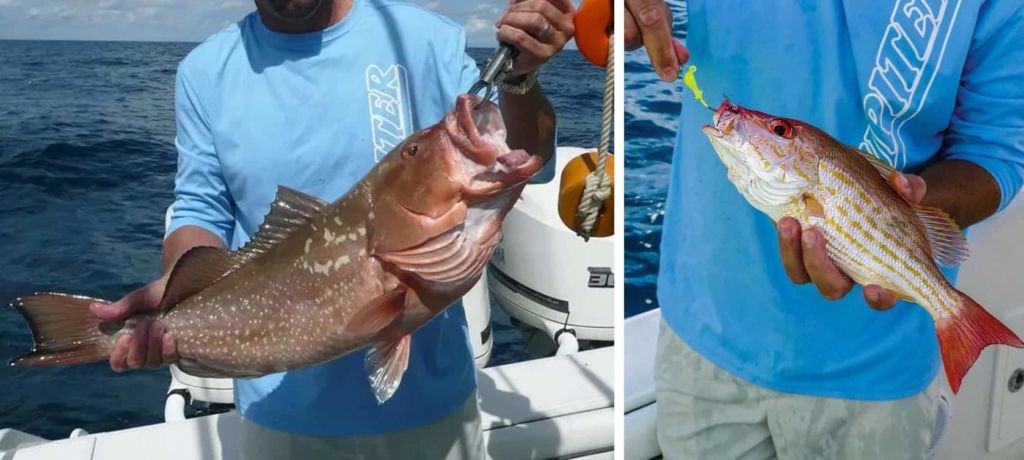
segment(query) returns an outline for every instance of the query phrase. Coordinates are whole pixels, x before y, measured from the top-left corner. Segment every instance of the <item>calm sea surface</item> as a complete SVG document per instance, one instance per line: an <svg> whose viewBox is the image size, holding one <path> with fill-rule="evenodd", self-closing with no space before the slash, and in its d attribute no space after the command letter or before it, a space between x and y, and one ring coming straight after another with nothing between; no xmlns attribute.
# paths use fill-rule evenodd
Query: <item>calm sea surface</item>
<svg viewBox="0 0 1024 460"><path fill-rule="evenodd" d="M0 41L0 304L27 292L56 290L114 299L158 276L164 211L171 202L175 168L173 94L176 65L195 44L185 43L64 42ZM103 363L56 369L15 369L0 365L0 428L14 428L50 438L66 437L75 427L97 432L161 422L169 375L166 370L115 374ZM559 115L560 145L596 146L599 128L603 71L588 64L575 51L567 51L546 66L541 80ZM31 346L31 337L19 314L0 307L0 363L25 353ZM516 361L524 358L521 336L499 308L493 308L495 343L492 365ZM491 50L473 49L469 53L481 62Z"/></svg>

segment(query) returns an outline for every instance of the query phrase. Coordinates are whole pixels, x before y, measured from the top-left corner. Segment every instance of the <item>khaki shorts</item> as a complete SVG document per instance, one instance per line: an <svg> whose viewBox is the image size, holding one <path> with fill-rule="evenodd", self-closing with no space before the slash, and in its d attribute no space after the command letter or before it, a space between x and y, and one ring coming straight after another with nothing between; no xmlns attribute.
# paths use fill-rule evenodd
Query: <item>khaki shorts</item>
<svg viewBox="0 0 1024 460"><path fill-rule="evenodd" d="M293 434L269 429L242 418L241 427L241 439L243 458L247 460L368 459L424 459L475 460L484 458L485 454L478 403L475 392L465 403L452 413L429 425L399 432L379 435L336 437L318 437Z"/></svg>
<svg viewBox="0 0 1024 460"><path fill-rule="evenodd" d="M939 401L938 386L935 382L922 393L905 399L890 401L860 401L797 395L777 392L744 381L709 362L685 344L663 321L661 327L656 364L658 442L666 459L827 459L832 460L891 459L924 459L931 445Z"/></svg>

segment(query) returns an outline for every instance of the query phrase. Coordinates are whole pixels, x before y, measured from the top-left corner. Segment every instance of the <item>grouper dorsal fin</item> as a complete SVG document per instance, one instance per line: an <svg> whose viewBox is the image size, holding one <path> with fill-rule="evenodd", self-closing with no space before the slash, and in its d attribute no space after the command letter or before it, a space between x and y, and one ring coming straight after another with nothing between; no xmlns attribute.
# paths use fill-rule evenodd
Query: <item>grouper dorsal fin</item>
<svg viewBox="0 0 1024 460"><path fill-rule="evenodd" d="M243 247L233 254L237 265L243 264L261 256L292 234L299 228L310 223L312 219L324 212L330 204L318 198L284 186L279 186L276 197L269 212L254 237Z"/></svg>
<svg viewBox="0 0 1024 460"><path fill-rule="evenodd" d="M210 246L198 246L189 250L178 259L169 277L163 298L160 305L160 310L164 311L173 307L183 300L196 294L231 272L236 267L230 253L224 249Z"/></svg>

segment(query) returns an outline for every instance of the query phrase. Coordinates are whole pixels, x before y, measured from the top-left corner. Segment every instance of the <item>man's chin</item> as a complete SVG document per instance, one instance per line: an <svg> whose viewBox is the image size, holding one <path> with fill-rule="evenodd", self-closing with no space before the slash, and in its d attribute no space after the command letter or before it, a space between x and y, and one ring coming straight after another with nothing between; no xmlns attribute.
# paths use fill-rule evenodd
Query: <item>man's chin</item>
<svg viewBox="0 0 1024 460"><path fill-rule="evenodd" d="M309 19L319 8L324 0L261 0L273 13L283 19L291 21L299 21Z"/></svg>

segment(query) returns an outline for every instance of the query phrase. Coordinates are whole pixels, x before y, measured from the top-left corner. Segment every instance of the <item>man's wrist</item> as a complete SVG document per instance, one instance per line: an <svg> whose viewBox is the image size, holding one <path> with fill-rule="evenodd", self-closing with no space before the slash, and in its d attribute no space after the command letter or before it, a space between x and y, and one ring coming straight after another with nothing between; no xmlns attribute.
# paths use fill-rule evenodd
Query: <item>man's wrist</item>
<svg viewBox="0 0 1024 460"><path fill-rule="evenodd" d="M538 78L539 70L540 69L518 76L506 79L499 84L500 89L506 93L514 95L523 95L530 91L536 84Z"/></svg>

